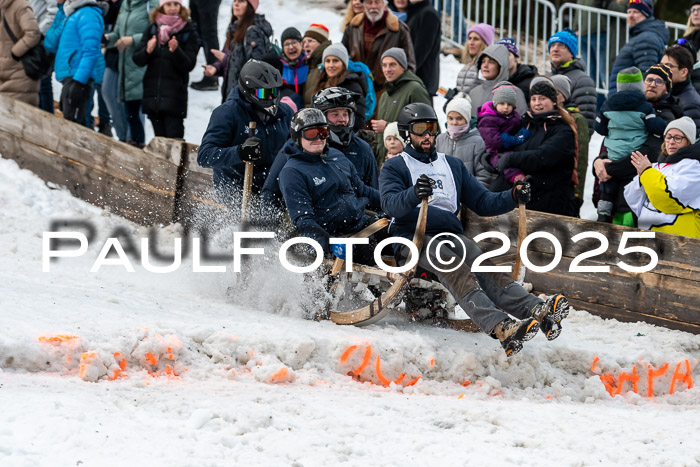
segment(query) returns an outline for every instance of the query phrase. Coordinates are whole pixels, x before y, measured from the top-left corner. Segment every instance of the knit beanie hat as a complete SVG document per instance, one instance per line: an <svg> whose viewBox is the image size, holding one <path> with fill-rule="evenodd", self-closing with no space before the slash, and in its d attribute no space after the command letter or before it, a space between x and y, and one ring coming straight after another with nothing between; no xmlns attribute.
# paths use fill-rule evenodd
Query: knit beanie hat
<svg viewBox="0 0 700 467"><path fill-rule="evenodd" d="M700 0L693 0L690 5L691 7L696 5L700 5Z"/></svg>
<svg viewBox="0 0 700 467"><path fill-rule="evenodd" d="M256 11L259 5L259 0L247 0L249 4L250 4L254 11Z"/></svg>
<svg viewBox="0 0 700 467"><path fill-rule="evenodd" d="M641 71L636 67L630 67L622 70L618 73L616 81L617 81L617 91L637 91L644 94L645 92Z"/></svg>
<svg viewBox="0 0 700 467"><path fill-rule="evenodd" d="M324 51L323 56L324 63L327 56L333 56L338 58L344 63L346 70L348 67L348 61L349 59L347 50L342 43L329 45Z"/></svg>
<svg viewBox="0 0 700 467"><path fill-rule="evenodd" d="M306 32L304 34L303 38L309 37L321 43L325 42L325 41L329 40L329 30L325 25L315 23L310 25Z"/></svg>
<svg viewBox="0 0 700 467"><path fill-rule="evenodd" d="M396 47L392 47L384 52L381 57L382 61L385 57L389 57L394 58L406 71L408 68L407 61L407 57L405 52L402 48Z"/></svg>
<svg viewBox="0 0 700 467"><path fill-rule="evenodd" d="M535 76L531 82L530 87L530 96L535 95L541 95L551 100L556 104L557 102L557 91L554 83L549 77L541 76Z"/></svg>
<svg viewBox="0 0 700 467"><path fill-rule="evenodd" d="M483 23L479 23L469 28L467 32L467 36L472 32L477 33L483 40L487 46L491 45L493 42L495 34L495 28L489 24Z"/></svg>
<svg viewBox="0 0 700 467"><path fill-rule="evenodd" d="M667 66L663 64L659 63L648 68L645 73L645 77L649 75L653 75L658 76L662 78L666 86L668 92L670 92L672 87L672 73L671 69ZM697 0L699 5L700 4L700 0Z"/></svg>
<svg viewBox="0 0 700 467"><path fill-rule="evenodd" d="M692 146L696 141L696 134L697 128L694 122L690 117L685 116L678 119L671 121L667 126L664 132L664 137L670 129L676 129L682 132L689 141Z"/></svg>
<svg viewBox="0 0 700 467"><path fill-rule="evenodd" d="M519 52L514 39L512 38L503 38L496 42L498 44L504 45L508 50L508 51L514 55L519 58L520 57Z"/></svg>
<svg viewBox="0 0 700 467"><path fill-rule="evenodd" d="M472 112L472 108L471 101L469 97L455 97L448 102L446 106L445 112L447 116L451 111L456 112L463 116L468 123L471 118Z"/></svg>
<svg viewBox="0 0 700 467"><path fill-rule="evenodd" d="M514 107L516 106L517 98L516 90L515 86L511 83L507 81L502 81L496 84L492 92L493 96L492 100L494 105L495 106L501 103L510 103Z"/></svg>
<svg viewBox="0 0 700 467"><path fill-rule="evenodd" d="M633 8L638 10L647 18L653 15L653 4L651 0L629 0L628 4L627 9Z"/></svg>
<svg viewBox="0 0 700 467"><path fill-rule="evenodd" d="M554 83L556 90L563 95L565 103L571 98L571 81L567 76L563 75L554 75L550 77Z"/></svg>
<svg viewBox="0 0 700 467"><path fill-rule="evenodd" d="M569 28L565 28L565 29L556 33L549 38L548 45L548 51L550 50L553 43L558 42L564 44L570 51L574 58L576 58L578 50L578 40L577 36L575 32Z"/></svg>
<svg viewBox="0 0 700 467"><path fill-rule="evenodd" d="M398 139L403 143L405 144L405 143L401 137L400 137L398 129L398 123L396 122L391 122L386 125L383 135L383 140L386 141L386 139L390 136L392 136Z"/></svg>
<svg viewBox="0 0 700 467"><path fill-rule="evenodd" d="M289 39L293 39L301 42L302 38L300 31L293 27L288 27L288 28L284 30L281 36L281 42L283 45L285 41Z"/></svg>
<svg viewBox="0 0 700 467"><path fill-rule="evenodd" d="M181 5L182 5L182 0L160 0L159 5L159 6L163 6L166 3L172 2L177 3Z"/></svg>

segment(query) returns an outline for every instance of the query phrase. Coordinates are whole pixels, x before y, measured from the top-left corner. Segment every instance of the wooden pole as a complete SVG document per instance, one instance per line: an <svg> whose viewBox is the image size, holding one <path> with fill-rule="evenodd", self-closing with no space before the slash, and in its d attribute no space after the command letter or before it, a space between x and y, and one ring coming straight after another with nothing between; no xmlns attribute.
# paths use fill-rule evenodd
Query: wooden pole
<svg viewBox="0 0 700 467"><path fill-rule="evenodd" d="M518 210L519 210L518 229L518 237L515 258L516 258L512 276L514 280L521 284L524 282L526 269L522 264L522 259L520 253L521 246L527 234L527 229L526 208L524 203L519 203ZM519 185L518 190L522 189Z"/></svg>
<svg viewBox="0 0 700 467"><path fill-rule="evenodd" d="M253 171L254 167L252 161L247 161L245 165L244 182L241 209L241 223L244 224L248 222L249 218L249 212L250 202L252 195ZM256 123L252 121L249 124L249 130L248 134L252 138L255 134Z"/></svg>

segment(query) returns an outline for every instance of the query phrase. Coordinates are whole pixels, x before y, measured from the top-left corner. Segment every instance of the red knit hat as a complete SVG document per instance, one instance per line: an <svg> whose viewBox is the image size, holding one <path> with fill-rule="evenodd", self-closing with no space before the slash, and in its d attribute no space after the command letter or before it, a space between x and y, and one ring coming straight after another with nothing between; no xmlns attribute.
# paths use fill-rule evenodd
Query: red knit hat
<svg viewBox="0 0 700 467"><path fill-rule="evenodd" d="M329 30L325 25L315 23L310 25L306 32L305 32L303 37L309 37L321 43L326 42L329 38Z"/></svg>
<svg viewBox="0 0 700 467"><path fill-rule="evenodd" d="M248 2L252 7L254 11L256 11L259 5L259 0L247 0Z"/></svg>

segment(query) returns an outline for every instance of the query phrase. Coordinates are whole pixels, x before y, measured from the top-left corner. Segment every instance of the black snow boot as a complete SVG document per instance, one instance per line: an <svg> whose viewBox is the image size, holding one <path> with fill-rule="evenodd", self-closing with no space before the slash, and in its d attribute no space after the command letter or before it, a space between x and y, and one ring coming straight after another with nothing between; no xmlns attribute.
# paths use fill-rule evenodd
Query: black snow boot
<svg viewBox="0 0 700 467"><path fill-rule="evenodd" d="M507 356L510 357L520 351L523 346L523 342L530 340L536 335L539 329L539 323L533 318L528 318L522 321L518 321L508 318L495 325L491 335L498 339L504 349Z"/></svg>
<svg viewBox="0 0 700 467"><path fill-rule="evenodd" d="M569 315L569 307L568 300L562 294L555 294L546 301L536 305L532 308L531 316L540 324L540 328L549 341L556 339L562 331L561 321Z"/></svg>

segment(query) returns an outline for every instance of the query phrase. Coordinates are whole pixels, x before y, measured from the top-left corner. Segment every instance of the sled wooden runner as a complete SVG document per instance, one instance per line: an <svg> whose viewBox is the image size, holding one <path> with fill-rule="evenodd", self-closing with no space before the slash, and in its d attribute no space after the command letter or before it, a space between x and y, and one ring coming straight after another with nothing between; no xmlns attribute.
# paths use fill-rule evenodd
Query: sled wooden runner
<svg viewBox="0 0 700 467"><path fill-rule="evenodd" d="M386 227L389 223L388 219L382 218L361 230L348 238L365 238L370 236L377 232ZM332 269L330 273L331 276L337 276L340 271L345 263L345 260L338 258L336 258L333 264Z"/></svg>
<svg viewBox="0 0 700 467"><path fill-rule="evenodd" d="M337 324L363 326L375 323L382 319L390 310L400 303L404 292L414 275L417 267L417 263L412 269L402 274L392 276L397 278L389 288L370 304L356 310L345 312L338 312L332 311L330 314L330 319ZM417 223L413 238L413 242L420 253L424 240L427 217L428 205L428 200L422 200ZM413 258L410 255L407 262Z"/></svg>

